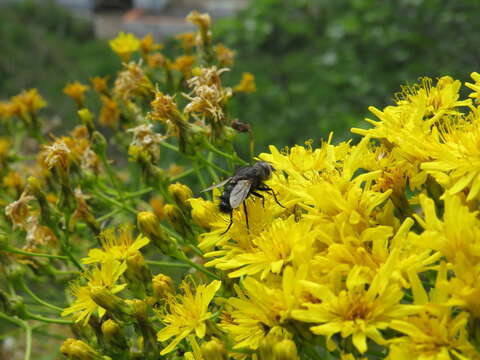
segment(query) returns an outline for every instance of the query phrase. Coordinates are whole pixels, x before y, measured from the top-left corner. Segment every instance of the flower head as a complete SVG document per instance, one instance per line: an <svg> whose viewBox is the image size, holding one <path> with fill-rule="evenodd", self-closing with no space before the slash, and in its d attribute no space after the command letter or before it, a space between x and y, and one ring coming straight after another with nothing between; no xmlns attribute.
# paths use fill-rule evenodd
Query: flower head
<svg viewBox="0 0 480 360"><path fill-rule="evenodd" d="M203 338L206 333L206 322L213 314L208 311L208 307L214 296L221 286L221 282L216 280L207 285L199 285L193 294L189 284L185 282L182 283L181 288L185 294L176 297L172 297L167 300L167 313L159 318L167 325L156 334L159 341L166 341L172 337L175 337L166 348L163 349L160 354L164 355L174 350L180 341L185 338L190 334L194 332L198 338Z"/></svg>
<svg viewBox="0 0 480 360"><path fill-rule="evenodd" d="M120 32L116 38L109 41L110 46L114 52L120 56L124 62L128 62L132 54L137 51L140 47L141 43L133 34L129 33Z"/></svg>

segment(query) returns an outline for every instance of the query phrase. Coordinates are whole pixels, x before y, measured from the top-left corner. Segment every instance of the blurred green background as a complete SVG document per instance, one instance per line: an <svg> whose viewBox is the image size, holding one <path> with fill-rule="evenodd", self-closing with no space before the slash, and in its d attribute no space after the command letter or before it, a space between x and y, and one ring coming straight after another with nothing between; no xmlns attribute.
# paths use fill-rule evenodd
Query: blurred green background
<svg viewBox="0 0 480 360"><path fill-rule="evenodd" d="M362 126L369 105L384 107L392 102L393 94L398 91L401 84L412 83L422 76L436 77L448 74L463 81L468 80L470 72L479 70L480 50L480 0L401 0L391 1L369 0L256 0L250 2L246 9L233 17L215 21L214 38L237 51L236 63L230 76L232 85L246 71L254 73L257 80L257 94L239 96L232 105L233 112L241 121L252 123L257 145L256 152L265 150L269 143L280 147L301 143L308 139L325 138L330 131L334 131L336 140L349 137L348 131L353 126ZM95 39L90 23L71 16L67 11L48 2L21 1L0 7L0 99L5 99L26 88L37 87L50 104L49 115L58 115L64 123L74 116L74 103L61 92L66 82L76 80L87 83L89 77L96 75L109 75L112 79L120 67L117 57L110 51L107 41Z"/></svg>

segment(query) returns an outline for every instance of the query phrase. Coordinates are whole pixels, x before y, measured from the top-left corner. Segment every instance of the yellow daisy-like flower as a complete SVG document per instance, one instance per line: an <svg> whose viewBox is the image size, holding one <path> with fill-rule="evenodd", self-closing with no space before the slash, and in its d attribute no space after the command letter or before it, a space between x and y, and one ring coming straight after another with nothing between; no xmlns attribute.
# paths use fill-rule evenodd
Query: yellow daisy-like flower
<svg viewBox="0 0 480 360"><path fill-rule="evenodd" d="M480 99L480 74L477 72L472 72L470 76L475 82L475 84L470 83L466 82L465 85L469 88L473 90L475 91L471 93L470 92L469 97L477 99L478 102Z"/></svg>
<svg viewBox="0 0 480 360"><path fill-rule="evenodd" d="M83 286L76 284L72 285L70 289L73 295L76 299L73 304L63 310L61 314L63 316L73 315L75 322L80 322L84 325L86 325L93 313L97 312L101 318L107 311L95 302L92 297L92 290L98 290L99 288L106 289L112 294L122 291L126 286L126 284L116 284L119 278L125 271L127 265L111 259L104 262L100 268L96 267L90 272L82 274L87 281L87 285Z"/></svg>
<svg viewBox="0 0 480 360"><path fill-rule="evenodd" d="M312 229L312 225L311 221L305 221L296 222L294 216L291 216L286 220L279 218L274 220L270 228L268 228L252 240L252 244L246 249L239 248L236 246L224 246L225 251L216 251L206 254L205 258L223 253L222 257L213 260L207 263L206 266L215 266L219 269L223 270L238 269L229 274L229 277L239 277L245 275L253 275L261 272L261 279L263 279L270 273L279 274L285 266L292 262L296 255L304 261L308 261L307 252L311 252L315 238L316 233Z"/></svg>
<svg viewBox="0 0 480 360"><path fill-rule="evenodd" d="M122 261L126 259L131 254L140 249L148 244L150 240L147 237L140 235L134 240L132 236L132 228L129 224L125 226L121 227L118 236L116 234L114 229L107 229L100 234L100 238L102 245L102 249L92 249L88 252L88 256L81 261L85 264L98 263L104 263L111 259Z"/></svg>
<svg viewBox="0 0 480 360"><path fill-rule="evenodd" d="M140 49L141 43L132 33L128 33L120 32L116 38L109 41L109 44L113 51L121 57L124 62L128 62L132 54Z"/></svg>
<svg viewBox="0 0 480 360"><path fill-rule="evenodd" d="M15 96L10 99L10 113L17 116L27 120L30 116L34 116L37 114L38 110L47 106L47 103L39 93L37 89L33 88L33 89L26 90Z"/></svg>
<svg viewBox="0 0 480 360"><path fill-rule="evenodd" d="M254 75L248 72L244 72L242 75L242 79L238 85L234 87L234 91L238 92L251 93L256 92L257 88L256 87L255 79Z"/></svg>
<svg viewBox="0 0 480 360"><path fill-rule="evenodd" d="M353 344L361 354L367 352L367 337L379 344L386 344L380 330L387 328L392 320L405 317L418 310L414 305L405 305L400 303L404 295L399 285L391 282L389 278L396 260L393 252L388 261L382 267L366 289L367 280L364 275L363 267L355 266L349 273L345 283L346 288L336 291L325 285L308 281L304 281L305 288L321 301L318 303L305 303L306 310L294 310L292 314L293 318L305 322L316 322L322 324L311 327L310 330L315 334L327 336L327 347L332 351L335 346L330 337L339 332L342 338L347 338L351 336Z"/></svg>
<svg viewBox="0 0 480 360"><path fill-rule="evenodd" d="M160 355L164 355L174 350L178 343L194 331L197 338L203 338L206 333L206 322L213 314L208 311L208 307L214 296L221 286L221 282L216 280L207 285L199 285L195 290L195 294L193 294L189 284L184 281L181 286L184 293L182 296L172 297L167 300L167 314L159 317L167 326L157 333L157 339L162 342L174 337L170 344L161 351Z"/></svg>
<svg viewBox="0 0 480 360"><path fill-rule="evenodd" d="M74 100L79 108L83 108L84 107L85 97L85 92L90 88L87 86L77 81L68 84L64 87L63 92Z"/></svg>

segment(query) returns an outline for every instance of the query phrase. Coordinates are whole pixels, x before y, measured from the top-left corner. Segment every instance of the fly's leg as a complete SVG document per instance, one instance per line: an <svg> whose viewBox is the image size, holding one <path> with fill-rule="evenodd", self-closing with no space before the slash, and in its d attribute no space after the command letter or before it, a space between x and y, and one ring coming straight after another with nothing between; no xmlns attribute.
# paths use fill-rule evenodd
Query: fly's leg
<svg viewBox="0 0 480 360"><path fill-rule="evenodd" d="M229 224L226 230L222 233L219 235L221 236L228 232L231 227L233 223L233 212L230 212L230 217Z"/></svg>
<svg viewBox="0 0 480 360"><path fill-rule="evenodd" d="M249 230L248 214L246 204L247 203L243 202L243 206L245 214L246 222L247 230Z"/></svg>
<svg viewBox="0 0 480 360"><path fill-rule="evenodd" d="M258 197L262 199L262 205L264 208L265 197L262 195L256 192L252 191L249 193L254 196Z"/></svg>
<svg viewBox="0 0 480 360"><path fill-rule="evenodd" d="M271 188L266 185L262 184L264 185L257 187L257 190L264 191L272 195L273 196L276 203L283 208L285 208L278 200L275 193Z"/></svg>

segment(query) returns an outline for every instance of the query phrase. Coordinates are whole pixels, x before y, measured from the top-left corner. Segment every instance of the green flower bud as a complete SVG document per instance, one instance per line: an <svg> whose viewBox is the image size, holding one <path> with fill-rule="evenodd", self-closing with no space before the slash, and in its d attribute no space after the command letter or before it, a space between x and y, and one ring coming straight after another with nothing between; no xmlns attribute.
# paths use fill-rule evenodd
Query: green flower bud
<svg viewBox="0 0 480 360"><path fill-rule="evenodd" d="M205 359L214 360L226 360L227 358L227 352L224 345L220 340L216 338L211 338L213 339L207 342L206 342L201 345L201 352L203 356Z"/></svg>
<svg viewBox="0 0 480 360"><path fill-rule="evenodd" d="M102 286L92 286L90 292L92 300L98 305L104 308L111 313L117 316L121 319L125 319L132 314L132 309L119 297L113 294L106 288Z"/></svg>
<svg viewBox="0 0 480 360"><path fill-rule="evenodd" d="M298 357L296 345L294 341L289 339L285 339L277 343L273 346L273 359L271 360L293 360L298 359Z"/></svg>
<svg viewBox="0 0 480 360"><path fill-rule="evenodd" d="M104 357L83 341L70 338L66 340L61 346L60 350L64 355L70 359L75 360L100 360L104 359Z"/></svg>
<svg viewBox="0 0 480 360"><path fill-rule="evenodd" d="M190 209L190 205L188 201L187 200L193 197L193 193L191 189L187 186L183 184L177 182L177 183L169 185L168 190L170 194L173 198L175 202L183 211L187 211Z"/></svg>
<svg viewBox="0 0 480 360"><path fill-rule="evenodd" d="M144 295L146 291L151 293L151 287L152 275L150 269L146 264L143 256L141 252L137 250L133 252L128 255L126 261L127 265L127 269L124 274L127 279L129 286L129 290L136 292L140 295Z"/></svg>
<svg viewBox="0 0 480 360"><path fill-rule="evenodd" d="M174 295L175 291L173 284L173 280L169 276L162 274L158 274L152 279L153 290L155 297L159 300L164 300L170 296Z"/></svg>
<svg viewBox="0 0 480 360"><path fill-rule="evenodd" d="M92 149L97 155L101 157L105 155L107 147L107 142L105 138L100 132L96 131L94 131L92 135L91 144Z"/></svg>
<svg viewBox="0 0 480 360"><path fill-rule="evenodd" d="M101 329L102 333L107 344L112 348L114 352L118 352L127 351L129 348L128 343L123 330L118 323L111 319L109 319L101 324Z"/></svg>
<svg viewBox="0 0 480 360"><path fill-rule="evenodd" d="M158 218L153 212L143 211L138 213L137 218L137 224L139 229L141 233L148 237L156 247L162 251L162 253L168 253L168 250L171 245L171 242L168 236L163 230L160 226L160 223Z"/></svg>

